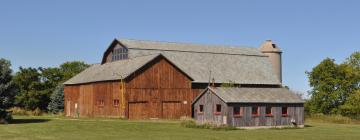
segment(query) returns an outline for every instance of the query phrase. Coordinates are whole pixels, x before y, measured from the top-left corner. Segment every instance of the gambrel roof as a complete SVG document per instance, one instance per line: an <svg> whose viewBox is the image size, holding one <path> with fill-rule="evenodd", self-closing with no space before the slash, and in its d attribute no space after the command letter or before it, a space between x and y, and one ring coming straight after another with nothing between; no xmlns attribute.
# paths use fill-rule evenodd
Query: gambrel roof
<svg viewBox="0 0 360 140"><path fill-rule="evenodd" d="M78 84L99 81L118 80L125 77L130 73L151 61L155 57L160 54L173 64L192 79L194 83L208 83L210 78L214 78L216 83L222 83L232 81L239 84L251 84L274 85L280 85L280 81L276 77L273 71L269 58L258 49L254 48L217 46L209 45L203 45L184 43L176 43L136 40L116 39L109 48L111 48L119 44L129 49L129 59L101 64L97 64L87 69L63 84ZM109 49L104 53L108 52Z"/></svg>

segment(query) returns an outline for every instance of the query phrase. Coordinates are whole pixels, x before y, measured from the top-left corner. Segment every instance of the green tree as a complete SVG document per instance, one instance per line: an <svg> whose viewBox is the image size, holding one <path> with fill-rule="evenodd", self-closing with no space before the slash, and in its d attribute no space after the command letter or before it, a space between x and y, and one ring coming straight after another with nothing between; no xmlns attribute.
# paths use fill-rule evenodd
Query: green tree
<svg viewBox="0 0 360 140"><path fill-rule="evenodd" d="M11 64L10 61L6 60L1 58L0 61L0 123L7 123L12 118L10 113L5 110L7 109L13 105L14 99L17 92L17 88L15 84L12 81L12 74L11 76L12 71L10 68Z"/></svg>
<svg viewBox="0 0 360 140"><path fill-rule="evenodd" d="M63 76L62 79L63 82L71 78L84 70L90 66L90 65L87 64L83 62L79 61L72 61L70 62L66 62L60 65L60 68L59 68Z"/></svg>
<svg viewBox="0 0 360 140"><path fill-rule="evenodd" d="M29 110L33 110L37 108L44 109L46 109L47 104L49 101L49 95L47 95L47 93L43 91L44 87L41 81L41 75L37 68L24 68L20 67L18 72L16 73L14 77L14 81L18 86L20 90L19 94L16 97L16 105L22 107Z"/></svg>
<svg viewBox="0 0 360 140"><path fill-rule="evenodd" d="M329 114L335 112L337 108L339 102L338 97L339 97L337 89L338 89L337 85L338 66L334 61L336 60L328 58L324 60L320 63L320 64L313 68L311 72L307 72L310 83L310 85L313 89L310 93L311 97L309 105L311 106L310 112L313 113L320 113Z"/></svg>
<svg viewBox="0 0 360 140"><path fill-rule="evenodd" d="M348 75L347 76L348 82L347 80L346 85L348 85L348 88L349 96L344 105L341 106L340 109L342 115L350 117L359 119L360 117L360 69L360 52L354 52L350 57L346 59L344 65L347 65L348 69L347 70Z"/></svg>
<svg viewBox="0 0 360 140"><path fill-rule="evenodd" d="M14 81L20 88L20 94L16 98L16 102L17 106L23 107L28 110L33 110L39 108L44 111L50 108L53 110L50 111L59 111L53 109L53 104L49 106L50 102L56 103L63 102L63 96L51 98L52 94L54 94L60 90L55 87L61 87L63 82L69 79L85 69L90 65L77 61L72 62L66 62L60 65L60 67L36 68L24 68L20 67L20 71L15 74Z"/></svg>
<svg viewBox="0 0 360 140"><path fill-rule="evenodd" d="M358 119L360 119L360 90L356 90L353 94L350 95L348 99L345 103L344 105L340 106L341 114L341 115L350 117Z"/></svg>
<svg viewBox="0 0 360 140"><path fill-rule="evenodd" d="M309 101L306 104L306 110L312 113L336 114L339 113L348 112L348 108L352 108L353 102L355 100L357 100L357 96L356 91L359 90L360 76L359 72L360 56L360 52L355 52L348 58L347 58L345 62L340 64L336 64L334 59L330 59L328 58L324 60L318 65L312 69L312 71L307 73L312 90L309 93L311 97ZM343 113L348 114L350 113Z"/></svg>
<svg viewBox="0 0 360 140"><path fill-rule="evenodd" d="M58 85L60 86L56 87L54 91L51 95L50 99L51 101L48 106L48 110L53 113L63 112L64 108L64 86L62 85Z"/></svg>

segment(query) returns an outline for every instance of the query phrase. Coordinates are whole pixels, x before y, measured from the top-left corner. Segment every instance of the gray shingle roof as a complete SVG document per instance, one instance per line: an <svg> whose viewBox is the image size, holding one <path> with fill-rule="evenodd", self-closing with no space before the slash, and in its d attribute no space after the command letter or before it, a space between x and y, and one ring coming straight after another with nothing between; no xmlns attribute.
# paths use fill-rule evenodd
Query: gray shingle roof
<svg viewBox="0 0 360 140"><path fill-rule="evenodd" d="M137 49L156 50L160 50L188 52L218 53L229 54L233 54L252 55L265 56L264 54L259 51L259 49L255 48L245 47L233 46L213 45L194 44L188 43L163 42L155 41L136 40L128 39L116 39L124 45L129 48Z"/></svg>
<svg viewBox="0 0 360 140"><path fill-rule="evenodd" d="M228 103L304 103L304 100L303 100L297 95L289 90L285 88L208 88L211 90L220 98L225 102Z"/></svg>
<svg viewBox="0 0 360 140"><path fill-rule="evenodd" d="M102 65L98 64L95 64L70 79L63 84L67 84L65 85L74 84L85 83L101 81L118 80L126 77L146 64L161 54L154 54L152 55L148 55L129 59L120 61L116 61L108 63Z"/></svg>
<svg viewBox="0 0 360 140"><path fill-rule="evenodd" d="M264 84L279 85L280 83L273 71L270 61L259 49L253 48L231 47L217 46L201 45L182 43L174 43L150 41L126 40L120 39L120 43L129 48L129 60L122 60L104 64L102 65L97 64L87 69L73 78L63 84L78 84L99 81L114 80L118 80L121 78L118 73L124 78L128 73L133 71L145 64L158 55L161 54L190 77L192 78L194 83L205 83L209 82L210 72L211 70L211 77L214 78L216 83L222 83L227 82L230 80L240 84Z"/></svg>

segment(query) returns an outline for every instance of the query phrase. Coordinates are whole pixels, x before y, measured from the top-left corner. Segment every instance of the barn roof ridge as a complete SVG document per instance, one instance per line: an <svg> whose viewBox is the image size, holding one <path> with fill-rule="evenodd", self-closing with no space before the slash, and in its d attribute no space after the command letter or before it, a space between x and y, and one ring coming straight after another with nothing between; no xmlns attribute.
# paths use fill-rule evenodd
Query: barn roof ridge
<svg viewBox="0 0 360 140"><path fill-rule="evenodd" d="M261 53L260 49L246 46L238 46L224 45L202 44L183 42L174 42L160 41L144 40L116 38L115 40L127 47L132 49L149 50L168 51L181 52L202 53L220 54L233 55L255 56L258 57L267 57L265 54Z"/></svg>

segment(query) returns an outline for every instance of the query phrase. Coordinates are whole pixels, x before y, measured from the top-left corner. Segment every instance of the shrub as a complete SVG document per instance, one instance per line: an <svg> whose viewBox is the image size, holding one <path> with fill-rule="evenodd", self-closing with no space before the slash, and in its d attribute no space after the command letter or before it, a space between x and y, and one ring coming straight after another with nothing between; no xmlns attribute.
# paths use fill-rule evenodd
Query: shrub
<svg viewBox="0 0 360 140"><path fill-rule="evenodd" d="M41 116L42 114L42 110L41 112L40 108L36 108L35 110L31 111L29 112L31 112L30 115L35 116Z"/></svg>
<svg viewBox="0 0 360 140"><path fill-rule="evenodd" d="M197 123L195 120L191 119L182 119L181 122L181 126L188 128L195 128L204 129L221 130L236 130L237 128L235 127L223 124L219 125L220 124L210 123L212 122Z"/></svg>
<svg viewBox="0 0 360 140"><path fill-rule="evenodd" d="M26 110L19 107L12 107L14 108L10 108L9 111L14 115L29 115L27 114L28 112Z"/></svg>
<svg viewBox="0 0 360 140"><path fill-rule="evenodd" d="M14 108L10 108L9 111L10 113L11 111L12 115L26 115L35 116L39 116L43 114L43 112L38 108L37 108L34 110L26 110L22 108L18 107L12 107Z"/></svg>

